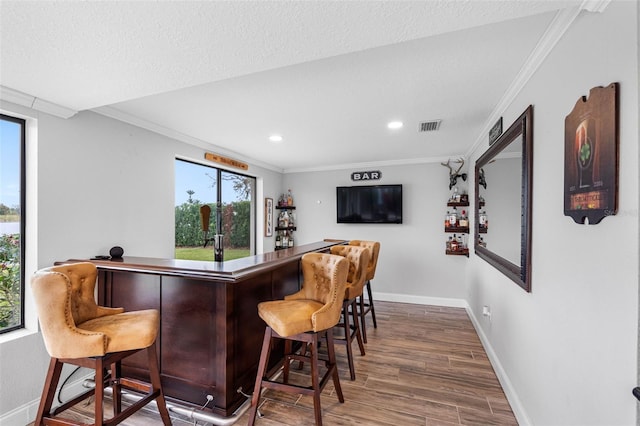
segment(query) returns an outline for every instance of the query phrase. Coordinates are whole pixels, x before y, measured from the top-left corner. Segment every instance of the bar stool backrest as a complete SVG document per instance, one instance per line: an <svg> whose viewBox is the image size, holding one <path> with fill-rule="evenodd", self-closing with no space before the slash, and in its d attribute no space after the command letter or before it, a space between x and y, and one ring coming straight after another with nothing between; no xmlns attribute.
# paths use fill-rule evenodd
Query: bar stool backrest
<svg viewBox="0 0 640 426"><path fill-rule="evenodd" d="M380 248L380 243L376 241L358 240L349 240L349 245L359 246L368 248L370 251L370 256L368 266L367 268L366 281L372 280L375 276L377 264Z"/></svg>
<svg viewBox="0 0 640 426"><path fill-rule="evenodd" d="M330 248L331 254L338 255L343 257L349 260L349 272L347 278L347 285L344 298L348 300L361 295L366 281L367 267L369 263L369 250L366 248L353 245L337 245Z"/></svg>
<svg viewBox="0 0 640 426"><path fill-rule="evenodd" d="M322 253L306 253L301 259L303 278L302 288L298 293L284 299L298 298L302 297L322 303L323 307L312 315L314 331L321 331L332 327L339 321L346 285L349 264L343 257Z"/></svg>

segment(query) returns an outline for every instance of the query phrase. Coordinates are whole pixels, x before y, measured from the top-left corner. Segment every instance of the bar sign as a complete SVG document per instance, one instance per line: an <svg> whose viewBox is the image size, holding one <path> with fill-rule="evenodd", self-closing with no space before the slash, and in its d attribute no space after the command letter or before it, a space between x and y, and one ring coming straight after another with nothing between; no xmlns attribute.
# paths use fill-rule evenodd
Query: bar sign
<svg viewBox="0 0 640 426"><path fill-rule="evenodd" d="M382 175L380 171L360 171L358 172L353 172L351 175L351 180L353 181L380 180Z"/></svg>

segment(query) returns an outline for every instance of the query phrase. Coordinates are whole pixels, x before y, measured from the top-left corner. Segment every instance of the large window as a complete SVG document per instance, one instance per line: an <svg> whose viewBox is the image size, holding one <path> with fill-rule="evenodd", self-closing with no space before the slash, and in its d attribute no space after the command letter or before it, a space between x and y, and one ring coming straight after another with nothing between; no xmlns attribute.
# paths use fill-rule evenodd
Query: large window
<svg viewBox="0 0 640 426"><path fill-rule="evenodd" d="M20 119L0 114L0 333L7 332L24 326L24 303L23 299L24 289L24 225L25 211L24 207L25 187L25 121Z"/></svg>
<svg viewBox="0 0 640 426"><path fill-rule="evenodd" d="M180 259L214 261L214 253L212 239L215 234L223 234L224 261L255 254L255 178L232 172L183 160L175 159L175 258ZM211 212L208 222L208 232L203 231L200 210L203 205L208 205ZM210 239L205 246L205 239Z"/></svg>

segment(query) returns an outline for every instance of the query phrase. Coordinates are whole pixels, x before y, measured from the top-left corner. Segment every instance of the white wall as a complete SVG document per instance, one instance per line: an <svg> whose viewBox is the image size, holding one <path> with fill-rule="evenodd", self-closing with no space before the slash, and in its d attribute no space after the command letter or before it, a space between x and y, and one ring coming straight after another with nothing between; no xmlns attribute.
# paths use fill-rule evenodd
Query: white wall
<svg viewBox="0 0 640 426"><path fill-rule="evenodd" d="M172 258L174 254L174 179L173 166L176 156L202 162L205 150L90 112L84 112L65 120L3 102L1 108L7 112L19 112L37 118L38 145L37 156L30 164L37 164L37 223L27 221L28 233L32 225L37 226L37 243L27 247L28 258L37 258L37 263L27 275L36 269L52 265L55 261L73 258L87 258L97 254L106 254L113 245L124 247L125 255ZM48 362L48 358L40 334L26 331L17 336L5 335L0 343L0 414L1 424L22 426L34 418ZM257 177L261 185L258 200L269 197L276 198L282 188L282 174L251 165L247 173ZM266 242L261 231L258 237L258 251L264 245L269 252L273 243ZM31 297L27 284L27 301ZM264 202L258 201L259 209ZM262 218L262 209L257 216Z"/></svg>
<svg viewBox="0 0 640 426"><path fill-rule="evenodd" d="M465 280L466 256L445 256L445 242L449 235L444 233L444 218L447 210L446 203L450 193L448 189L448 169L436 162L432 163L397 166L370 167L363 170L381 170L382 180L354 183L350 178L352 171L363 171L362 167L331 171L284 174L284 186L293 190L297 213L297 243L307 243L327 238L376 240L382 244L375 278L372 282L375 299L403 301L418 303L457 303L453 299L460 301L465 297ZM336 224L336 186L364 185L365 184L403 184L403 224ZM459 179L459 188L465 188L467 184Z"/></svg>
<svg viewBox="0 0 640 426"><path fill-rule="evenodd" d="M636 401L631 392L637 381L638 325L639 230L638 225L639 182L638 121L638 2L611 2L604 13L583 13L573 24L512 104L503 113L505 123L509 124L532 103L534 107L534 133L532 293L526 293L479 257L471 255L467 277L468 301L495 356L515 395L511 402L520 412L521 423L540 425L631 425L636 423ZM579 225L563 214L564 120L581 95L587 96L591 87L607 85L619 81L620 151L619 211L616 216L606 217L599 225ZM482 305L491 305L492 315L490 322L481 315ZM487 148L486 144L473 155L475 159Z"/></svg>

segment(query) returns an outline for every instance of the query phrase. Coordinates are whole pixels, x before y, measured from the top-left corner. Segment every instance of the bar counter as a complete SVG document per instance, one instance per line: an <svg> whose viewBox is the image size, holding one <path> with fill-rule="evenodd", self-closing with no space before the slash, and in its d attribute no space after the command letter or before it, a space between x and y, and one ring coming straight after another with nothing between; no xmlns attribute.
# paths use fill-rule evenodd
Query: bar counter
<svg viewBox="0 0 640 426"><path fill-rule="evenodd" d="M327 252L332 245L340 244L339 240L328 240L225 262L211 262L124 256L123 260L105 260L71 259L56 264L84 261L94 262L98 269L98 303L105 306L122 307L127 311L153 308L160 310L161 322L158 340L160 370L165 394L168 400L199 408L206 404L205 410L223 416L230 416L245 400L238 388L248 394L252 392L256 374L265 326L257 313L257 306L261 301L282 299L286 295L296 292L300 287L300 259L307 252ZM144 354L131 357L123 367L124 372L143 380L148 380ZM207 404L207 394L213 396L213 401Z"/></svg>

